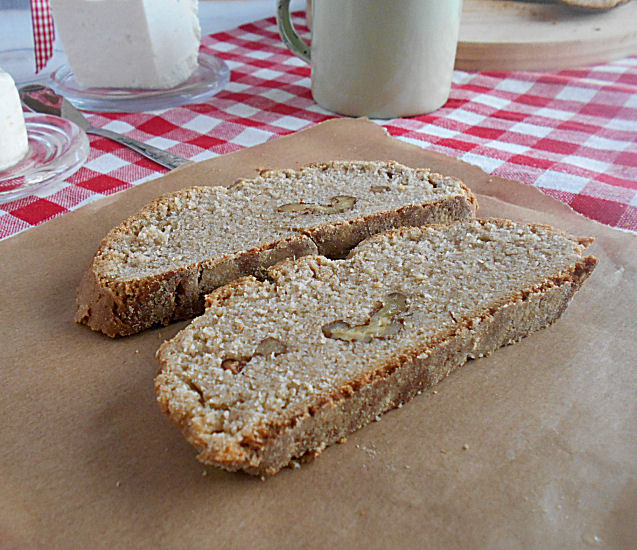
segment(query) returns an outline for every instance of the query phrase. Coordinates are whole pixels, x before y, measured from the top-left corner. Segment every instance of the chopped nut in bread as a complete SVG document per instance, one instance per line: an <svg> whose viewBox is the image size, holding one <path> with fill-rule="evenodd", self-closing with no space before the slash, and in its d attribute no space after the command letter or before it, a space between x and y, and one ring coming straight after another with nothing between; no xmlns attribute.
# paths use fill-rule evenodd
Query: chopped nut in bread
<svg viewBox="0 0 637 550"><path fill-rule="evenodd" d="M373 338L385 338L395 334L401 329L401 323L394 317L399 313L403 312L406 308L407 299L401 292L395 292L388 295L382 307L372 315L366 323L359 325L351 326L347 323L343 321L335 321L323 326L322 331L326 337L338 339L346 341L354 341L371 342Z"/></svg>
<svg viewBox="0 0 637 550"><path fill-rule="evenodd" d="M319 214L332 214L341 213L346 211L352 209L355 204L357 199L353 196L340 196L332 197L329 204L324 205L320 204L306 203L290 203L279 206L277 210L279 212L297 212Z"/></svg>

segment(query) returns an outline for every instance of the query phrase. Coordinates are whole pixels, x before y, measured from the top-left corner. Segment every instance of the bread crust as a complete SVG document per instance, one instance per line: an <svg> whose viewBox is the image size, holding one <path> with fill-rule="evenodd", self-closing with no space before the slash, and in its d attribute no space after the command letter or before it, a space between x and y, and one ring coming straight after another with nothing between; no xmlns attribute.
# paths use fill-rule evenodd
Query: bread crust
<svg viewBox="0 0 637 550"><path fill-rule="evenodd" d="M212 258L199 263L165 272L157 276L142 278L130 282L111 280L99 275L94 260L82 279L77 292L77 309L75 320L111 337L132 335L155 325L166 325L175 320L191 318L202 313L204 309L204 298L207 293L242 276L262 274L267 268L283 260L317 253L317 246L306 235L297 235L268 245L217 258Z"/></svg>
<svg viewBox="0 0 637 550"><path fill-rule="evenodd" d="M89 268L83 277L77 291L75 321L112 337L132 335L156 325L166 325L173 321L191 318L203 312L205 295L216 288L240 277L251 275L261 277L267 268L284 259L319 254L334 258L345 257L350 250L365 238L388 229L404 226L416 226L433 223L445 223L455 220L474 217L477 207L477 199L466 186L460 185L465 196L455 196L418 205L409 205L397 209L354 218L343 222L326 223L311 228L297 229L291 236L264 245L166 271L158 275L124 281L105 276L100 271L98 261L114 239L130 230L135 221L144 218L148 212L166 207L167 200L179 196L183 191L168 194L154 200L139 213L112 230L102 242ZM296 173L291 170L273 171L261 170L261 176L281 174L291 177ZM327 169L336 163L316 163L307 167ZM393 162L368 164L390 168L400 166ZM432 174L436 178L446 178Z"/></svg>
<svg viewBox="0 0 637 550"><path fill-rule="evenodd" d="M557 0L558 2L583 11L605 11L626 3L630 0Z"/></svg>
<svg viewBox="0 0 637 550"><path fill-rule="evenodd" d="M551 324L561 316L574 294L593 271L597 262L594 256L583 258L558 274L536 285L516 292L490 307L463 317L456 326L415 347L396 350L394 357L363 377L353 379L329 395L316 396L288 414L284 420L260 424L238 440L223 432L210 436L193 419L187 407L181 407L165 380L170 342L165 343L158 352L160 366L154 389L161 409L181 430L188 441L199 450L198 458L201 462L233 471L241 470L252 475L273 475L294 459L308 454L317 456L326 447L374 420L380 415L408 401L421 391L436 384L464 364L469 359L488 355L500 347L516 342L526 336ZM258 282L251 278L244 278L222 287L207 297L208 305L221 304L235 293L241 293ZM588 246L593 239L575 239L581 246ZM384 238L380 234L372 239Z"/></svg>

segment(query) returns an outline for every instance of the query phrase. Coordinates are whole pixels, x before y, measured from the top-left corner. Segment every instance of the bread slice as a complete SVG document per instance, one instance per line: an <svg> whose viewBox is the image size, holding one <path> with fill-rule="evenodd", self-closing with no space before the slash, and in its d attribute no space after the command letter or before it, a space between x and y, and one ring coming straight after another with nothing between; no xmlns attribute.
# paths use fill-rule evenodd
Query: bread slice
<svg viewBox="0 0 637 550"><path fill-rule="evenodd" d="M266 268L281 260L311 254L321 254L332 258L343 257L364 238L393 227L440 223L474 216L477 204L473 195L459 180L442 176L423 169L411 169L393 162L330 162L307 166L299 170L262 171L254 180L239 180L231 187L194 187L161 197L111 231L102 242L78 289L76 320L110 336L133 334L154 325L191 317L203 311L205 294L241 276L263 274Z"/></svg>
<svg viewBox="0 0 637 550"><path fill-rule="evenodd" d="M591 240L574 238L548 227L493 219L471 220L453 224L391 230L363 241L346 260L331 260L314 255L272 266L265 281L244 277L208 295L206 312L158 350L160 370L154 384L160 407L199 451L198 460L233 471L240 470L259 475L275 473L296 457L319 454L325 447L409 399L425 387L432 386L471 358L486 355L552 323L562 314L574 293L593 270L597 259L581 255Z"/></svg>

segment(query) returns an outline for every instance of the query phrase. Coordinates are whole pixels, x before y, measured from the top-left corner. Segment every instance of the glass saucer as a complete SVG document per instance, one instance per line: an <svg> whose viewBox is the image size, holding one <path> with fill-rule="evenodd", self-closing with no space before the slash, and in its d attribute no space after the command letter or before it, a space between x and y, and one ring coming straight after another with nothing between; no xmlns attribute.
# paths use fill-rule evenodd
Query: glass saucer
<svg viewBox="0 0 637 550"><path fill-rule="evenodd" d="M64 180L77 171L87 159L90 147L86 133L73 123L64 119L50 115L25 113L25 119L28 136L29 148L27 155L17 164L0 172L0 202L21 197L50 184Z"/></svg>
<svg viewBox="0 0 637 550"><path fill-rule="evenodd" d="M84 88L77 81L69 66L65 65L54 71L50 77L51 87L81 110L104 112L134 112L158 110L201 102L217 93L227 85L230 79L230 71L225 62L211 55L199 52L198 67L187 81L171 89L156 89L152 90L136 89Z"/></svg>
<svg viewBox="0 0 637 550"><path fill-rule="evenodd" d="M28 84L48 82L50 75L53 71L52 67L57 67L66 62L66 57L63 51L58 49L54 49L53 56L44 68L38 73L35 72L35 59L33 47L29 48L19 48L2 51L0 51L0 67L11 75L15 81L17 88Z"/></svg>

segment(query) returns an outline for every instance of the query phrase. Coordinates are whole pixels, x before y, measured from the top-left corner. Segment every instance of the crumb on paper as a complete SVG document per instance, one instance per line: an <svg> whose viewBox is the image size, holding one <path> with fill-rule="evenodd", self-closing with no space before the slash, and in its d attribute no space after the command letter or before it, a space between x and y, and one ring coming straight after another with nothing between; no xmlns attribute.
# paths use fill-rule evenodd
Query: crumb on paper
<svg viewBox="0 0 637 550"><path fill-rule="evenodd" d="M438 393L437 390L433 390L432 393L432 394L436 395Z"/></svg>
<svg viewBox="0 0 637 550"><path fill-rule="evenodd" d="M469 449L469 445L465 443L466 444L463 444L462 448L463 450L467 450Z"/></svg>
<svg viewBox="0 0 637 550"><path fill-rule="evenodd" d="M442 449L440 450L441 454L447 454L447 450L446 449Z"/></svg>
<svg viewBox="0 0 637 550"><path fill-rule="evenodd" d="M343 436L345 437L340 438L337 442L339 444L343 444L347 442L348 441L347 437Z"/></svg>
<svg viewBox="0 0 637 550"><path fill-rule="evenodd" d="M205 477L209 474L208 473L207 470L203 470L202 472L202 476Z"/></svg>
<svg viewBox="0 0 637 550"><path fill-rule="evenodd" d="M118 480L115 485L119 488L121 486L121 482Z"/></svg>
<svg viewBox="0 0 637 550"><path fill-rule="evenodd" d="M583 533L581 536L582 540L589 546L601 546L604 541L597 535L593 533Z"/></svg>

